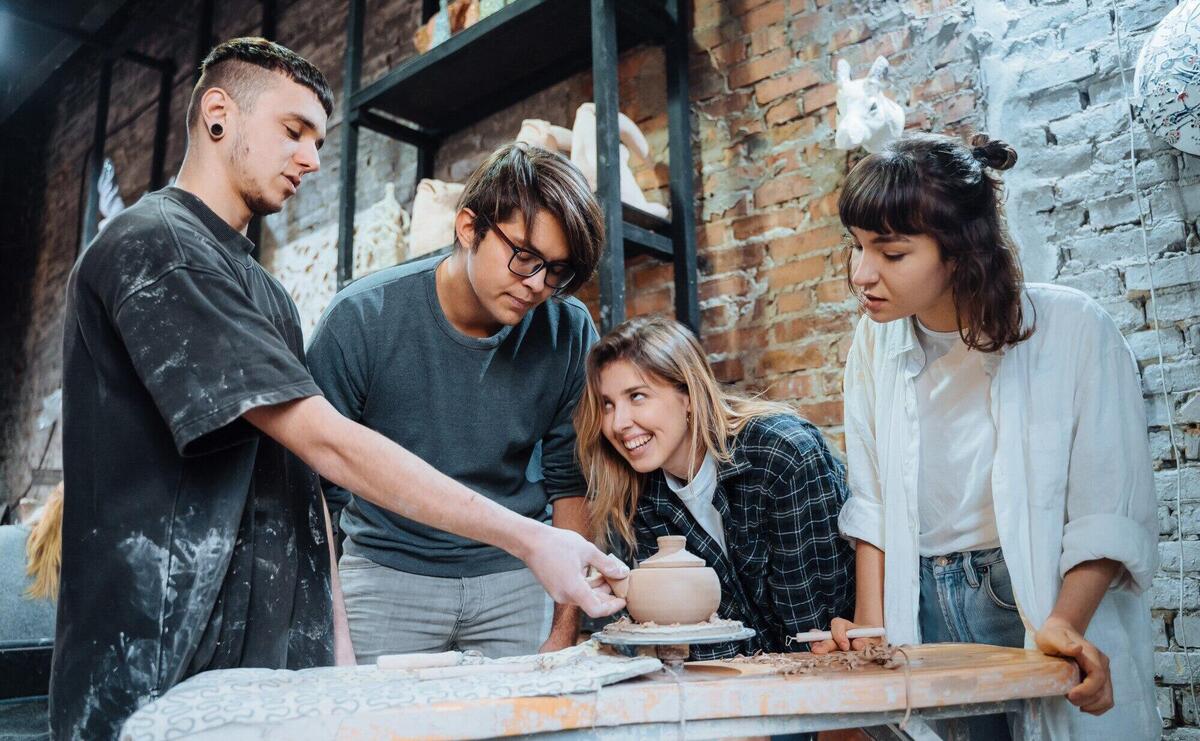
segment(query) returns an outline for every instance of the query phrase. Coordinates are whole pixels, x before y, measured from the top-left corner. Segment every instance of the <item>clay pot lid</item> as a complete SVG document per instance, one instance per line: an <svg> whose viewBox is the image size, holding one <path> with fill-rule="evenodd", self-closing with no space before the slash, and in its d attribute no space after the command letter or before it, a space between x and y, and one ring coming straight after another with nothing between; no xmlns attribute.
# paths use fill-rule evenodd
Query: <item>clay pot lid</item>
<svg viewBox="0 0 1200 741"><path fill-rule="evenodd" d="M639 568L702 568L707 567L704 559L688 552L685 547L687 539L683 536L659 536L657 540L659 549L655 554L639 564Z"/></svg>

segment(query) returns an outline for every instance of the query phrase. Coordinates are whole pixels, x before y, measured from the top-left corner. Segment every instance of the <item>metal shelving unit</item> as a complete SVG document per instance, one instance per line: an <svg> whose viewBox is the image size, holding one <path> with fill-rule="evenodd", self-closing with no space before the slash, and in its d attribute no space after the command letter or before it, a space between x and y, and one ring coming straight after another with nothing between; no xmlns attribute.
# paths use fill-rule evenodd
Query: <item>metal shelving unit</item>
<svg viewBox="0 0 1200 741"><path fill-rule="evenodd" d="M597 119L597 195L603 207L610 249L605 250L599 271L602 331L624 320L625 292L624 269L626 256L644 254L675 263L676 317L699 332L688 86L688 0L517 0L424 53L406 61L365 87L360 86L366 0L350 0L347 28L339 233L338 284L340 288L352 279L358 145L361 126L418 147L418 177L431 177L437 151L444 138L565 78L591 66ZM618 97L617 61L620 50L644 43L662 44L666 50L671 220L667 221L621 203L619 182ZM438 10L438 0L422 0L425 19Z"/></svg>

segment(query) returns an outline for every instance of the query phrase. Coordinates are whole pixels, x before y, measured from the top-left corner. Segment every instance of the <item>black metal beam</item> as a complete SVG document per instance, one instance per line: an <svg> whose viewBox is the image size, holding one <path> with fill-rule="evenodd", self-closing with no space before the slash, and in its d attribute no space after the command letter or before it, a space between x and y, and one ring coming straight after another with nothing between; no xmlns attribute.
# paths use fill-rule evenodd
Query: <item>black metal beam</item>
<svg viewBox="0 0 1200 741"><path fill-rule="evenodd" d="M438 147L441 138L435 133L422 128L404 124L369 110L355 109L351 115L355 117L355 122L385 136L419 147Z"/></svg>
<svg viewBox="0 0 1200 741"><path fill-rule="evenodd" d="M201 65L213 46L213 30L215 11L215 0L201 0L198 19L194 75L197 82L201 73Z"/></svg>
<svg viewBox="0 0 1200 741"><path fill-rule="evenodd" d="M262 12L261 25L261 34L263 38L274 41L277 35L277 23L278 17L277 4L276 0L260 0Z"/></svg>
<svg viewBox="0 0 1200 741"><path fill-rule="evenodd" d="M1 11L14 17L21 21L67 37L81 45L96 49L113 59L119 57L161 71L174 66L173 60L156 58L132 49L117 47L95 37L92 33L80 28L37 17L15 6L5 6Z"/></svg>
<svg viewBox="0 0 1200 741"><path fill-rule="evenodd" d="M345 57L343 102L341 188L339 210L337 284L338 290L353 278L353 245L356 195L359 124L351 98L360 86L363 50L363 27L365 12L365 0L350 0L347 18L347 43Z"/></svg>
<svg viewBox="0 0 1200 741"><path fill-rule="evenodd" d="M157 105L150 177L150 190L158 190L166 184L165 175L165 163L167 146L170 129L170 108L175 72L175 63L171 63L160 72L159 95Z"/></svg>
<svg viewBox="0 0 1200 741"><path fill-rule="evenodd" d="M101 63L98 84L92 146L89 155L87 168L86 195L84 208L81 218L81 240L79 246L80 254L91 243L98 231L99 201L98 183L104 161L107 129L107 122L112 76L113 60L106 58Z"/></svg>
<svg viewBox="0 0 1200 741"><path fill-rule="evenodd" d="M625 248L627 254L647 254L664 261L673 260L674 248L671 237L659 234L645 228L625 221L623 225Z"/></svg>
<svg viewBox="0 0 1200 741"><path fill-rule="evenodd" d="M261 13L260 32L261 36L269 40L274 40L277 34L277 5L275 0L260 0L262 15ZM263 217L256 215L251 218L247 228L247 237L254 245L250 255L257 261L261 259L261 245L263 230Z"/></svg>
<svg viewBox="0 0 1200 741"><path fill-rule="evenodd" d="M665 45L667 76L668 141L670 181L671 228L673 247L676 319L689 326L699 337L701 331L698 301L694 183L688 79L690 1L686 0L667 0L667 8L674 21L674 28Z"/></svg>
<svg viewBox="0 0 1200 741"><path fill-rule="evenodd" d="M618 57L616 0L590 0L593 74L593 94L596 117L597 194L604 213L607 242L598 270L601 331L606 332L623 322L625 317L624 237L620 185L618 114Z"/></svg>

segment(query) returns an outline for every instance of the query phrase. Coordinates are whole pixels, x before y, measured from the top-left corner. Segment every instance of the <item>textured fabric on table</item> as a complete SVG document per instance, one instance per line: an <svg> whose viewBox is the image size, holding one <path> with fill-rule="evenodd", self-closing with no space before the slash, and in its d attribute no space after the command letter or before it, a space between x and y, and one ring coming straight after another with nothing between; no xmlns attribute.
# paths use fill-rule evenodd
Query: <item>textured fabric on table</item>
<svg viewBox="0 0 1200 741"><path fill-rule="evenodd" d="M647 657L630 658L600 654L598 643L590 642L549 654L494 660L470 657L463 663L494 664L537 662L546 668L531 672L501 673L420 681L412 672L379 669L373 666L326 667L296 671L256 669L233 669L203 673L184 682L135 713L124 725L121 741L147 741L185 737L195 740L239 741L263 738L267 728L273 737L312 740L334 738L342 721L357 714L377 713L409 706L475 699L525 697L594 692L607 685L657 671L663 666L658 659Z"/></svg>

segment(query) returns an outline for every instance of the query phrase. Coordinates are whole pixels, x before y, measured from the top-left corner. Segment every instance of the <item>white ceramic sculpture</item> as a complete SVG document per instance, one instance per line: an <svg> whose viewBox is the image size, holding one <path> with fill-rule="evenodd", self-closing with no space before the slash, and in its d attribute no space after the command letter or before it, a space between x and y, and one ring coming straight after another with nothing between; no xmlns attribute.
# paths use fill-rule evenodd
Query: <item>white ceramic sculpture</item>
<svg viewBox="0 0 1200 741"><path fill-rule="evenodd" d="M648 161L649 145L635 123L625 115L618 113L619 137L621 142L619 155L621 199L625 203L662 218L667 218L668 208L660 204L649 202L636 181L629 163L631 153L636 154L640 162ZM577 111L572 132L570 153L572 162L580 169L593 189L597 186L597 169L596 116L594 103L588 102L581 105Z"/></svg>
<svg viewBox="0 0 1200 741"><path fill-rule="evenodd" d="M905 114L901 106L884 94L890 69L887 59L881 56L874 61L869 73L865 78L854 80L850 78L850 66L844 59L837 62L837 76L838 88L837 97L838 125L835 137L835 145L838 149L851 150L860 146L872 153L879 151L884 145L900 136L904 127Z"/></svg>
<svg viewBox="0 0 1200 741"><path fill-rule="evenodd" d="M115 167L111 159L105 158L98 181L98 188L99 200L98 207L100 218L97 231L103 230L109 221L125 209L126 205L120 195L118 186L115 180Z"/></svg>
<svg viewBox="0 0 1200 741"><path fill-rule="evenodd" d="M449 246L454 240L454 224L458 202L464 188L463 184L451 183L433 179L422 179L417 186L412 212L408 255L409 259Z"/></svg>
<svg viewBox="0 0 1200 741"><path fill-rule="evenodd" d="M572 150L572 142L573 132L565 127L554 125L545 120L535 119L527 119L522 122L516 141L569 155Z"/></svg>
<svg viewBox="0 0 1200 741"><path fill-rule="evenodd" d="M391 266L405 259L406 234L410 225L408 216L395 197L395 186L388 182L382 199L355 217L354 256L353 275L355 279L380 269Z"/></svg>
<svg viewBox="0 0 1200 741"><path fill-rule="evenodd" d="M1139 118L1154 134L1181 151L1194 155L1200 155L1200 45L1200 0L1184 0L1161 20L1139 54L1134 81L1134 108Z"/></svg>

